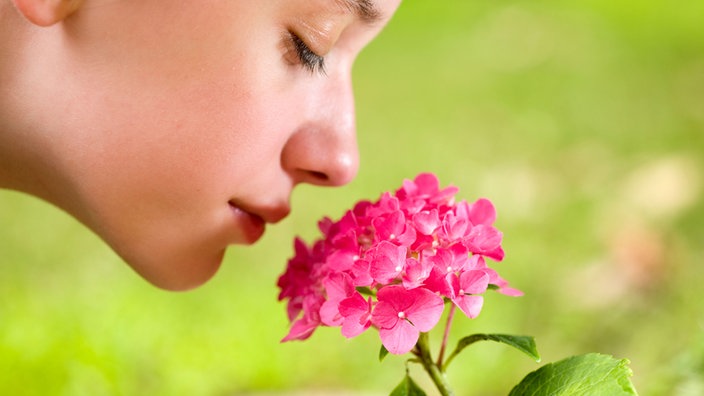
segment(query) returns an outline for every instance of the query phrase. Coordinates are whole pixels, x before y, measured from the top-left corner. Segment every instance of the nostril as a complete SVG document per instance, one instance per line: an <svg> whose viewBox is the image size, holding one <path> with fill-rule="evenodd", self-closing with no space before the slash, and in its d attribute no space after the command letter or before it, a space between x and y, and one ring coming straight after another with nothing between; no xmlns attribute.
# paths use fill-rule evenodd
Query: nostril
<svg viewBox="0 0 704 396"><path fill-rule="evenodd" d="M326 173L317 171L308 171L309 175L313 178L320 182L325 182L329 181L329 177Z"/></svg>

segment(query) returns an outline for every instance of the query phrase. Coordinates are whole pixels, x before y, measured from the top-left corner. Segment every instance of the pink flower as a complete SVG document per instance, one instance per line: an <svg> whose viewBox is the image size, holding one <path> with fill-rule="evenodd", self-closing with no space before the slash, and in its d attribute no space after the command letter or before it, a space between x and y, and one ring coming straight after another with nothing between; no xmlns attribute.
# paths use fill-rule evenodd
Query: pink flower
<svg viewBox="0 0 704 396"><path fill-rule="evenodd" d="M293 324L287 336L282 339L282 342L293 340L304 340L310 337L314 331L321 323L319 311L323 301L314 294L310 294L303 298L302 305L303 316L293 322Z"/></svg>
<svg viewBox="0 0 704 396"><path fill-rule="evenodd" d="M413 215L413 223L418 233L425 235L431 235L441 224L438 213L438 209L433 209L429 211L427 210L419 212Z"/></svg>
<svg viewBox="0 0 704 396"><path fill-rule="evenodd" d="M435 205L452 202L454 195L458 190L456 187L448 187L441 190L439 187L439 182L436 176L431 173L421 173L412 181L408 180L404 180L402 188L395 193L403 202L410 202L427 201L428 204Z"/></svg>
<svg viewBox="0 0 704 396"><path fill-rule="evenodd" d="M279 300L286 300L288 317L292 325L283 341L307 339L319 326L340 327L345 338L357 336L372 326L378 329L382 343L392 353L399 354L411 351L421 332L427 332L435 326L443 311L445 301L450 301L469 317L474 318L480 313L484 301L482 295L489 287L509 296L519 296L521 292L511 287L494 269L487 266L485 257L499 262L503 259L502 234L494 226L496 212L492 202L483 198L471 203L465 201L455 202L456 187L441 188L435 174L421 173L413 180L405 180L400 188L393 193L384 192L377 201L359 201L337 221L326 217L317 223L322 237L308 245L296 237L294 244L295 255L288 262L286 270L278 279L280 289ZM365 299L360 293L369 294Z"/></svg>
<svg viewBox="0 0 704 396"><path fill-rule="evenodd" d="M327 298L320 308L320 321L327 326L338 326L342 324L343 318L340 314L338 307L341 301L347 298L356 292L351 280L350 276L344 273L331 273L323 282Z"/></svg>
<svg viewBox="0 0 704 396"><path fill-rule="evenodd" d="M456 274L449 274L448 276L452 291L452 295L451 299L458 308L470 318L476 318L480 313L483 303L483 297L478 295L486 291L489 284L489 277L486 272L479 270L472 270L461 273L458 277Z"/></svg>
<svg viewBox="0 0 704 396"><path fill-rule="evenodd" d="M383 284L387 284L398 278L405 269L406 263L407 247L399 246L387 241L382 241L367 254L371 257L370 262L370 276L378 283Z"/></svg>
<svg viewBox="0 0 704 396"><path fill-rule="evenodd" d="M489 277L489 284L497 287L496 291L502 294L515 297L521 296L525 293L517 289L508 286L508 282L504 279L493 269L487 266L483 257L479 255L473 255L470 259L468 269L482 269Z"/></svg>
<svg viewBox="0 0 704 396"><path fill-rule="evenodd" d="M393 212L377 217L372 220L372 224L375 230L376 236L379 240L386 241L390 241L398 245L408 246L412 244L416 236L415 228L408 226L406 217L402 211L398 210Z"/></svg>
<svg viewBox="0 0 704 396"><path fill-rule="evenodd" d="M287 270L279 279L277 283L281 290L279 296L279 300L289 299L287 307L289 320L294 321L303 308L302 302L305 297L313 292L311 289L311 283L315 281L311 279L311 275L314 271L318 260L314 257L313 253L300 239L296 238L294 244L296 255L289 261Z"/></svg>
<svg viewBox="0 0 704 396"><path fill-rule="evenodd" d="M341 331L344 336L348 338L354 337L360 334L370 327L371 321L372 308L373 306L371 297L366 300L358 293L354 293L352 296L341 301L339 305L339 311L343 319L342 327Z"/></svg>
<svg viewBox="0 0 704 396"><path fill-rule="evenodd" d="M496 219L496 212L494 206L488 199L480 198L471 205L468 205L461 208L466 208L468 211L466 215L467 217L473 225L490 225L494 223Z"/></svg>
<svg viewBox="0 0 704 396"><path fill-rule="evenodd" d="M468 250L464 245L457 243L446 248L438 248L435 255L428 258L442 273L457 272L465 269L470 260Z"/></svg>
<svg viewBox="0 0 704 396"><path fill-rule="evenodd" d="M370 264L368 260L362 259L356 259L352 267L349 272L353 280L353 284L357 287L363 287L371 285L374 281L371 275L370 270Z"/></svg>
<svg viewBox="0 0 704 396"><path fill-rule="evenodd" d="M496 291L507 296L518 297L525 295L522 291L508 286L508 282L499 276L497 272L490 268L486 268L485 272L489 275L490 279L489 283L499 288Z"/></svg>
<svg viewBox="0 0 704 396"><path fill-rule="evenodd" d="M464 239L464 243L472 253L489 257L497 261L501 261L505 255L500 245L502 240L502 233L497 230L492 226L480 224L472 228Z"/></svg>
<svg viewBox="0 0 704 396"><path fill-rule="evenodd" d="M402 276L402 284L407 289L413 289L424 285L431 272L433 265L427 260L418 260L414 258L407 258L406 260L405 271Z"/></svg>
<svg viewBox="0 0 704 396"><path fill-rule="evenodd" d="M443 311L444 305L442 298L424 288L419 288L408 290L399 285L391 285L380 289L377 296L378 302L372 313L371 321L378 329L383 346L392 354L403 354L409 352L417 342L420 332L427 332L436 325Z"/></svg>

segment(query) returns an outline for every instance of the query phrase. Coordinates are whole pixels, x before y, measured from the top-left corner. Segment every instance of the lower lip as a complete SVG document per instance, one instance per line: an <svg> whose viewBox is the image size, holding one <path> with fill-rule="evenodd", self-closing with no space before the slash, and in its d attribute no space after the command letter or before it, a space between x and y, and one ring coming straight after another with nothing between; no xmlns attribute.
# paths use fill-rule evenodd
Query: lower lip
<svg viewBox="0 0 704 396"><path fill-rule="evenodd" d="M239 235L240 237L236 243L253 244L263 235L265 228L265 223L262 218L258 216L245 211L231 204L230 206L234 215L236 223L236 226L239 230Z"/></svg>

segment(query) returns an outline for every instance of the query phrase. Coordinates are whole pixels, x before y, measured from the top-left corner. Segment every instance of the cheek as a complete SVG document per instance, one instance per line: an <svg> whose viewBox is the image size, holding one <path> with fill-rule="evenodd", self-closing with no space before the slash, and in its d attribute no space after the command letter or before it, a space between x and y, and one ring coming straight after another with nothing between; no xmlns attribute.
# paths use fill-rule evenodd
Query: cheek
<svg viewBox="0 0 704 396"><path fill-rule="evenodd" d="M218 92L214 90L191 92L184 96L183 105L168 112L179 116L167 117L154 125L160 131L155 133L163 143L159 153L145 152L148 161L154 161L158 173L176 173L181 176L174 181L187 193L192 193L202 199L207 199L207 195L227 191L231 194L235 186L246 185L250 179L264 176L278 169L281 151L295 123L290 116L276 114L275 109L283 107L281 98L274 97L265 89L249 87L242 92Z"/></svg>
<svg viewBox="0 0 704 396"><path fill-rule="evenodd" d="M285 191L280 160L281 150L299 122L292 91L281 83L281 56L272 39L272 48L262 53L260 42L236 42L203 37L196 43L185 44L181 41L169 48L139 48L144 43L132 43L124 47L101 45L96 48L107 52L84 64L99 64L99 59L114 59L113 49L131 57L119 63L120 70L97 70L73 67L68 70L81 70L81 75L74 80L80 94L73 97L70 131L81 131L72 135L71 168L82 209L77 215L107 241L124 259L149 280L159 283L167 276L204 280L216 269L226 245L238 237L238 230L233 231L229 200L240 194L261 195L275 188Z"/></svg>
<svg viewBox="0 0 704 396"><path fill-rule="evenodd" d="M113 99L122 95L111 95L93 104L92 114L109 115L90 121L82 130L88 131L73 156L77 176L76 183L88 212L83 217L121 256L150 281L159 283L161 278L170 274L187 274L190 279L205 279L216 269L225 246L232 242L232 230L225 226L229 200L240 194L264 193L281 174L280 153L294 122L291 115L275 111L288 102L264 84L252 84L259 78L248 78L248 85L232 80L227 83L188 86L154 95L153 91L130 96L130 102L118 102Z"/></svg>
<svg viewBox="0 0 704 396"><path fill-rule="evenodd" d="M225 93L218 93L212 90L206 93L188 91L184 96L171 94L169 103L159 103L153 106L141 105L142 109L152 109L137 113L115 114L110 120L112 131L107 131L102 141L94 146L103 146L104 156L97 161L102 164L101 174L110 176L110 183L124 192L138 197L179 201L179 205L206 206L227 198L224 192L232 189L231 185L241 184L258 173L266 173L267 169L278 165L280 152L285 142L287 126L285 120L271 116L270 105L275 105L273 99L263 101L241 96L235 100Z"/></svg>
<svg viewBox="0 0 704 396"><path fill-rule="evenodd" d="M156 187L168 187L169 195L185 195L196 190L203 194L213 190L213 186L237 181L278 162L281 149L295 124L290 88L285 87L279 28L271 28L269 4L216 1L189 5L170 6L148 2L133 4L114 3L110 12L93 11L103 20L86 18L84 28L105 32L105 25L118 19L108 14L121 13L123 26L102 42L89 42L91 51L84 51L85 63L106 67L92 75L82 76L85 101L96 107L84 112L100 116L87 122L88 140L100 139L94 144L107 155L103 162L106 167L119 164L112 172L123 175L123 182L137 188L142 184L154 194L162 190ZM170 24L155 24L146 15L170 19ZM92 125L100 125L104 132L96 138ZM120 63L104 65L104 59L120 59ZM76 64L72 69L85 73L86 68Z"/></svg>

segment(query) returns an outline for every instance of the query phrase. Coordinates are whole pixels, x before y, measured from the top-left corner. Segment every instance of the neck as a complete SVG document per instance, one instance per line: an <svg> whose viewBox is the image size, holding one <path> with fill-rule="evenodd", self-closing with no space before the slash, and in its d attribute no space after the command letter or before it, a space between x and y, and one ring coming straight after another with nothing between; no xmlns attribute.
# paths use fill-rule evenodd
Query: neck
<svg viewBox="0 0 704 396"><path fill-rule="evenodd" d="M0 187L29 193L47 199L50 195L49 182L53 176L50 165L51 154L45 150L47 145L42 143L39 129L34 122L38 118L30 97L24 94L32 89L25 84L32 79L26 72L26 55L33 42L31 35L35 28L23 18L9 1L0 1Z"/></svg>
<svg viewBox="0 0 704 396"><path fill-rule="evenodd" d="M18 12L13 7L10 1L2 1L0 5L0 188L6 188L19 189L20 180L19 180L18 170L21 166L18 162L18 149L16 145L17 136L15 136L11 122L13 117L11 105L14 89L15 62L17 57L16 46L16 21Z"/></svg>

